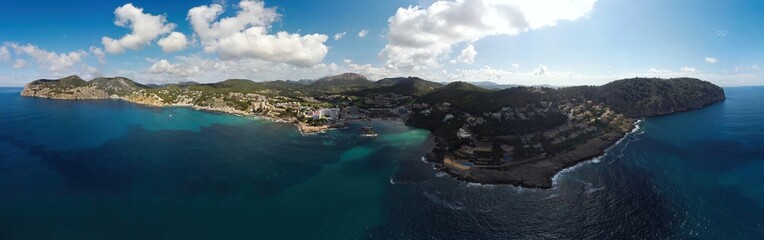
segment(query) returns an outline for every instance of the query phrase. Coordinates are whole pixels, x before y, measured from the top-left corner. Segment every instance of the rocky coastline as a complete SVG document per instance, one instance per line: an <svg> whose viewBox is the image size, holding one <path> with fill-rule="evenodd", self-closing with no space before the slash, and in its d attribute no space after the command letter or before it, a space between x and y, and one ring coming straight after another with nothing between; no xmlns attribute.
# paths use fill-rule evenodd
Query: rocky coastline
<svg viewBox="0 0 764 240"><path fill-rule="evenodd" d="M165 103L155 95L143 96L145 95L131 94L123 97L109 94L102 90L86 88L77 88L82 91L70 92L55 92L45 88L36 88L27 86L22 91L20 95L26 97L33 97L60 100L120 100L150 107L188 107L197 110L229 114L241 116L253 117L279 123L290 123L296 126L299 132L304 135L309 135L324 132L332 127L325 125L314 126L301 122L291 118L278 118L270 116L260 115L250 112L243 111L227 106L220 107L202 106L191 104L169 104Z"/></svg>
<svg viewBox="0 0 764 240"><path fill-rule="evenodd" d="M76 75L55 80L42 79L31 82L24 87L20 96L54 99L79 100L114 99L152 107L187 107L199 110L259 118L275 122L293 124L302 135L309 135L343 127L346 122L371 117L403 119L407 125L430 130L434 144L432 151L425 156L425 160L434 163L437 170L442 171L459 180L484 184L509 184L522 187L546 189L554 187L553 178L563 170L602 155L610 148L634 130L638 119L696 109L725 100L724 90L713 84L696 79L623 79L601 86L583 86L558 89L529 87L492 91L461 82L452 83L445 86L415 78L384 79L374 83L350 73L340 78L319 79L308 87L294 83L273 82L264 84L243 80L227 80L222 83L155 86L145 86L122 77L94 79L86 82ZM409 92L402 96L396 92Z"/></svg>
<svg viewBox="0 0 764 240"><path fill-rule="evenodd" d="M472 168L466 171L448 167L444 165L435 152L428 154L427 161L435 163L436 169L444 172L457 179L468 182L484 184L506 184L528 188L549 189L554 187L553 177L563 170L574 166L605 154L607 150L619 142L634 130L639 122L635 122L626 131L609 133L587 141L571 150L550 157L526 160L501 169L479 168Z"/></svg>

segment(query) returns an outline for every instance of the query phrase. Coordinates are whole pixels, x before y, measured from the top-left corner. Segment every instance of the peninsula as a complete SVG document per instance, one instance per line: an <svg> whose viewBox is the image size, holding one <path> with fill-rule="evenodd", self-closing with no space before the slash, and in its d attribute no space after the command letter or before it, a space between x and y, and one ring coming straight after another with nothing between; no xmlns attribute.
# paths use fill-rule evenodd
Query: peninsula
<svg viewBox="0 0 764 240"><path fill-rule="evenodd" d="M91 99L118 99L154 107L177 106L248 116L261 116L276 121L294 123L302 133L309 134L343 126L350 121L364 121L372 118L399 119L410 125L430 130L437 145L425 159L436 164L436 168L462 180L490 184L507 184L536 188L552 188L552 177L561 170L600 155L608 148L632 130L637 119L696 109L725 100L724 90L706 81L689 78L664 79L648 78L621 79L601 86L584 86L557 88L515 86L484 88L465 82L437 83L414 77L388 78L372 81L359 74L346 73L313 80L256 82L243 79L231 79L212 84L184 83L161 85L144 85L123 77L101 78L85 81L76 75L54 80L40 79L27 84L21 92L22 96L56 99L86 100Z"/></svg>

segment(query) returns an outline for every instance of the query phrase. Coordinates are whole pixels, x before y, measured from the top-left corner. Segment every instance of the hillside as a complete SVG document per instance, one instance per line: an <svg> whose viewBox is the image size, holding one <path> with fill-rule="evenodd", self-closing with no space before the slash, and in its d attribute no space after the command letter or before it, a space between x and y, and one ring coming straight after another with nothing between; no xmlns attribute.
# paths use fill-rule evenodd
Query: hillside
<svg viewBox="0 0 764 240"><path fill-rule="evenodd" d="M681 111L696 109L725 99L723 89L708 82L690 78L665 79L649 78L633 78L619 80L600 86L581 86L556 89L537 87L516 87L499 90L489 90L468 83L458 82L453 83L423 96L419 101L431 104L443 102L448 102L461 111L475 113L493 111L504 106L519 106L534 102L547 101L555 101L574 98L592 101L605 104L617 111L632 117L639 117L663 115Z"/></svg>
<svg viewBox="0 0 764 240"><path fill-rule="evenodd" d="M353 73L344 73L339 75L333 76L329 76L318 79L314 82L308 85L311 89L322 92L337 93L349 91L358 90L374 86L373 82L369 81L365 76L359 74Z"/></svg>
<svg viewBox="0 0 764 240"><path fill-rule="evenodd" d="M556 101L558 97L554 89L526 87L517 87L498 90L485 89L465 82L454 82L423 96L420 101L425 103L432 104L447 102L451 104L456 110L472 113L479 113L493 111L506 106L519 106L542 101Z"/></svg>
<svg viewBox="0 0 764 240"><path fill-rule="evenodd" d="M465 82L454 82L421 97L420 101L425 103L432 104L447 102L453 105L457 108L468 108L474 101L482 101L487 93L491 92L490 90L484 89Z"/></svg>
<svg viewBox="0 0 764 240"><path fill-rule="evenodd" d="M442 84L425 80L415 77L408 77L406 78L388 78L380 80L374 83L375 88L370 88L358 91L354 95L365 96L371 94L398 93L396 94L411 96L421 96L444 86Z"/></svg>
<svg viewBox="0 0 764 240"><path fill-rule="evenodd" d="M560 89L561 95L565 97L577 97L603 103L611 107L615 110L631 117L640 117L664 115L677 112L701 108L713 103L725 100L724 90L709 82L691 78L660 79L656 78L634 78L618 80L598 87L573 87Z"/></svg>
<svg viewBox="0 0 764 240"><path fill-rule="evenodd" d="M131 93L143 89L147 89L148 87L134 82L126 78L121 77L109 78L97 78L88 82L84 81L77 75L54 80L42 79L31 82L27 84L21 94L23 96L28 96L58 99L106 99L113 95L122 95Z"/></svg>
<svg viewBox="0 0 764 240"><path fill-rule="evenodd" d="M416 77L396 78L388 78L373 82L358 74L346 73L340 75L325 77L308 84L289 81L256 82L244 79L231 79L216 83L206 84L191 83L185 84L174 84L151 87L140 84L124 77L104 78L97 78L87 82L76 75L58 79L42 79L29 82L20 95L27 96L60 99L104 99L116 96L123 97L142 90L163 96L175 89L184 89L212 94L225 94L233 92L246 93L256 93L268 96L287 96L291 97L310 96L319 96L326 94L345 93L358 96L373 94L395 93L417 97L418 102L433 104L449 102L457 111L473 113L491 112L506 106L520 106L543 101L557 101L565 99L574 99L589 100L607 105L616 111L631 117L655 116L696 109L725 99L723 89L708 82L690 78L663 79L651 78L636 78L619 80L600 86L581 86L556 89L539 87L516 87L498 90L485 89L466 82L454 82L444 86L439 83L427 81Z"/></svg>
<svg viewBox="0 0 764 240"><path fill-rule="evenodd" d="M116 77L112 78L98 78L94 79L86 84L105 91L110 95L124 95L142 89L149 88L148 86L142 85L135 82L129 79L122 77Z"/></svg>

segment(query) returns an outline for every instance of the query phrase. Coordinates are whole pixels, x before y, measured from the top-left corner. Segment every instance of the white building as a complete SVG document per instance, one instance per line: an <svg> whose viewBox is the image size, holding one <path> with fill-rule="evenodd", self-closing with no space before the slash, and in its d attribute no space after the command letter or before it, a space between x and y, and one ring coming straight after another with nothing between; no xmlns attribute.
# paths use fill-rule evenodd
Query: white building
<svg viewBox="0 0 764 240"><path fill-rule="evenodd" d="M329 109L322 109L314 111L312 116L314 120L316 120L324 118L332 120L338 120L339 118L340 109L336 108L333 108Z"/></svg>

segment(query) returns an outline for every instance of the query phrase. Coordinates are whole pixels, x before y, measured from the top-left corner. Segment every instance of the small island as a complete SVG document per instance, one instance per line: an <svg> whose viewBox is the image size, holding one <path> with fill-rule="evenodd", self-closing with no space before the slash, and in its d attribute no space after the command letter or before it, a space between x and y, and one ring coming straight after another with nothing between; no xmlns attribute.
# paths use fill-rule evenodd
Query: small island
<svg viewBox="0 0 764 240"><path fill-rule="evenodd" d="M560 88L512 86L506 88L488 89L464 82L438 83L415 77L386 78L372 82L360 74L347 73L313 80L256 82L243 79L231 79L216 83L204 84L191 82L163 85L143 85L123 77L101 78L85 81L76 75L54 80L40 79L27 84L21 92L22 96L72 100L117 99L155 107L180 106L247 116L257 116L275 121L295 124L304 135L342 127L353 121L364 122L374 118L404 121L409 125L430 130L436 146L425 158L434 163L437 169L462 180L488 184L507 184L535 188L551 188L554 175L564 169L598 156L634 129L637 119L696 109L725 100L724 90L708 82L690 78L663 79L651 78L622 79L600 86L581 86ZM377 136L370 127L358 135Z"/></svg>

